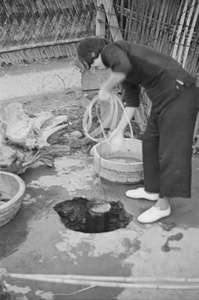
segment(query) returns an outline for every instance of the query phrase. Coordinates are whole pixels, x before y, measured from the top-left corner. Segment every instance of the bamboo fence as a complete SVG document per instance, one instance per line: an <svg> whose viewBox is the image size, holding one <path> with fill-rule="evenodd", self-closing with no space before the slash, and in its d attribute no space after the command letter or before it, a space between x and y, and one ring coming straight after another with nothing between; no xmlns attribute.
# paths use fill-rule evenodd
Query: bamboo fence
<svg viewBox="0 0 199 300"><path fill-rule="evenodd" d="M192 75L196 76L199 72L199 0L60 0L56 1L48 0L0 0L0 63L15 64L26 62L40 61L48 59L64 57L76 57L76 45L82 38L95 35L96 23L100 22L100 27L105 30L105 34L100 33L110 39L114 39L117 35L125 40L131 41L152 47L171 55L181 63ZM96 14L98 17L101 13L100 20L96 20ZM102 14L104 7L106 10L106 15Z"/></svg>
<svg viewBox="0 0 199 300"><path fill-rule="evenodd" d="M2 65L7 64L18 64L26 62L30 63L36 61L41 61L54 58L69 57L76 57L76 45L79 40L87 36L92 36L95 31L95 16L96 12L95 5L95 1L91 0L60 0L56 1L48 0L0 0L0 62Z"/></svg>
<svg viewBox="0 0 199 300"><path fill-rule="evenodd" d="M164 53L171 55L186 69L194 76L197 76L199 72L199 0L118 0L114 0L112 10L105 13L111 15L116 14L118 22L118 31L120 31L123 39L126 40L152 47ZM113 39L117 38L117 32L115 36L111 35L110 28L110 18L105 18L105 32L104 36ZM103 2L107 1L98 0L97 11L103 11Z"/></svg>

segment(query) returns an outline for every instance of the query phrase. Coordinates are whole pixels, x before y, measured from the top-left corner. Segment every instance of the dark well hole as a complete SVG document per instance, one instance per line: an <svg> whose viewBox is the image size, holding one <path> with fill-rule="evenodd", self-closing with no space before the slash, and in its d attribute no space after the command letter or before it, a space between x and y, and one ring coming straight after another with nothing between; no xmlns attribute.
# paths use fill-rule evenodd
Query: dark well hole
<svg viewBox="0 0 199 300"><path fill-rule="evenodd" d="M114 202L110 202L89 200L85 198L81 197L76 197L71 200L68 200L58 203L54 206L54 210L57 212L65 226L70 229L76 231L87 233L96 233L107 232L116 230L120 228L125 228L130 222L133 218L133 216L127 213L124 209L124 205L120 201Z"/></svg>

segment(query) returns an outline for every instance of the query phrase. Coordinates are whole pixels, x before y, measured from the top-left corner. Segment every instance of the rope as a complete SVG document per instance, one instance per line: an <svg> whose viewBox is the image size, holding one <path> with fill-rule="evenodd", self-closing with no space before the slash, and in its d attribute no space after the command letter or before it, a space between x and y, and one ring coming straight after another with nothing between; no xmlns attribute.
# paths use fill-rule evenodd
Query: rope
<svg viewBox="0 0 199 300"><path fill-rule="evenodd" d="M97 105L98 103L102 111L103 102L99 100L98 95L95 96L87 107L85 113L83 117L83 129L86 136L93 141L98 143L99 142L103 140L108 140L105 133L104 129L110 124L110 128L113 130L117 127L117 123L119 111L119 106L121 107L125 115L125 113L126 113L123 105L120 99L116 94L112 93L110 98L109 101L109 109L107 113L106 118L102 121L97 110ZM94 109L94 107L96 108L96 112L100 126L95 129L91 132L90 131L92 127L93 120L92 113ZM126 116L130 129L132 139L133 137L133 132L131 124L129 119L127 115ZM100 134L100 137L96 137L99 136Z"/></svg>

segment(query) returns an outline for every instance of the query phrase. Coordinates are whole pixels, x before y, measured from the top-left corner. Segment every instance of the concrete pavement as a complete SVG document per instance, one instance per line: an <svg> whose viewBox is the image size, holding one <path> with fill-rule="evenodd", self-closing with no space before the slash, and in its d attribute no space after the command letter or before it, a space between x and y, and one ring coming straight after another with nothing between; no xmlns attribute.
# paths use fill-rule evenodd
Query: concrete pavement
<svg viewBox="0 0 199 300"><path fill-rule="evenodd" d="M197 181L199 169L199 161L194 159L193 180L193 199L176 199L172 201L172 215L154 224L142 225L137 222L137 216L152 205L149 201L128 199L123 195L127 189L136 187L103 182L106 198L110 201L120 201L124 204L126 211L135 217L125 229L120 229L112 232L96 234L89 234L72 231L66 228L53 208L55 204L64 200L69 200L76 196L84 196L89 199L93 199L94 195L93 184L93 158L75 156L58 158L55 162L55 168L51 169L41 165L37 165L27 170L22 177L26 184L26 194L21 208L14 220L5 226L0 228L1 242L1 266L7 269L9 273L34 274L68 274L87 275L159 278L198 278L199 270L199 243L198 192ZM6 282L8 290L14 299L34 300L88 299L151 300L183 300L188 299L199 300L199 290L195 289L185 290L175 289L167 288L163 289L98 287L91 284L89 286L40 282L21 279L12 279L7 278Z"/></svg>
<svg viewBox="0 0 199 300"><path fill-rule="evenodd" d="M74 156L56 158L54 168L49 168L41 164L36 164L21 176L26 184L26 193L21 208L13 221L0 228L0 267L6 268L10 273L53 274L68 274L157 278L199 278L199 206L198 202L199 188L199 159L193 157L193 172L192 199L173 199L171 204L172 208L171 216L151 225L142 225L137 222L137 216L152 205L149 201L128 199L124 196L126 189L137 188L137 185L131 186L103 182L106 199L110 201L122 201L127 212L133 215L133 221L124 229L120 229L112 232L97 234L88 234L71 231L64 226L53 207L58 202L78 196L84 196L89 199L94 198L93 173L93 158L78 153ZM6 278L5 282L12 299L21 300L103 299L134 300L199 300L199 289L175 289L167 284L164 289L99 287L92 284L86 286L79 284L62 284ZM28 97L38 95L42 92L42 78L55 78L59 75L64 77L66 86L70 76L65 73L62 62L54 62L50 65L30 66L7 70L1 70L0 85L0 100L2 105L10 101L21 100L25 101ZM46 87L49 93L63 89L59 80ZM72 85L80 84L82 78L75 75ZM2 90L2 83L6 84Z"/></svg>
<svg viewBox="0 0 199 300"><path fill-rule="evenodd" d="M9 67L0 69L0 106L6 103L14 101L25 101L31 99L31 97L44 94L60 92L64 92L68 89L81 87L81 74L79 69L75 65L74 61L70 60L53 61L49 63L45 63L30 65L18 66Z"/></svg>

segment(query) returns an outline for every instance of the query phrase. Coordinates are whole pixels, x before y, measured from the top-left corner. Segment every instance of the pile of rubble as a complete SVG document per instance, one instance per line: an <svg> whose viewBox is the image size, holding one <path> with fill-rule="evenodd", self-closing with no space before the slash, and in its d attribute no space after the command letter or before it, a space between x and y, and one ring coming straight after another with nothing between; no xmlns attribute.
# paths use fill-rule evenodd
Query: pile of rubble
<svg viewBox="0 0 199 300"><path fill-rule="evenodd" d="M24 111L22 103L12 103L3 108L0 114L0 170L19 174L23 173L31 165L37 161L41 161L48 166L53 166L53 161L56 156L66 155L66 154L70 155L71 153L80 149L83 153L87 153L89 151L93 144L83 133L77 130L73 130L71 124L66 115L56 117L50 112L42 112L35 115L31 115Z"/></svg>

